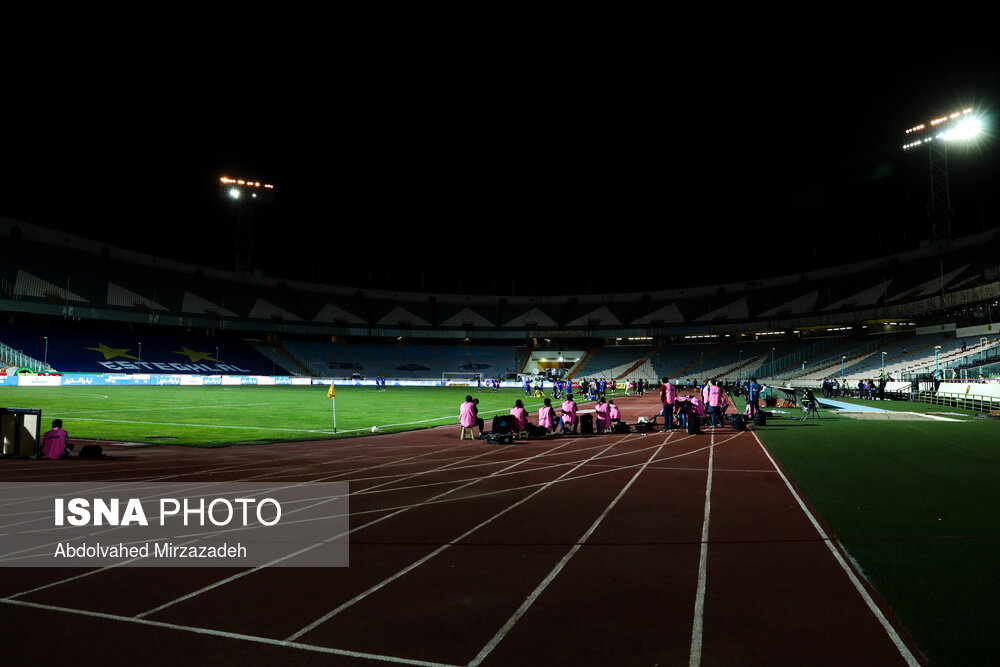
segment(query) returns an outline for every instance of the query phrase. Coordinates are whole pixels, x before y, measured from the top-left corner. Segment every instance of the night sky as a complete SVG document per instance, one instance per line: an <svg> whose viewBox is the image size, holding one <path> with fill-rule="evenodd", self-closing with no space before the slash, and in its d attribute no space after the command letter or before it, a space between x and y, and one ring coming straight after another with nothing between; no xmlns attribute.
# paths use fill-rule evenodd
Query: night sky
<svg viewBox="0 0 1000 667"><path fill-rule="evenodd" d="M965 45L943 57L889 49L875 40L838 50L804 39L764 46L750 39L713 54L672 47L641 52L564 51L554 47L465 55L441 49L407 58L348 61L310 76L284 77L272 70L259 85L243 78L173 72L167 66L138 79L83 79L3 114L6 121L0 214L157 255L233 269L235 208L219 191L220 175L255 179L275 184L275 202L255 207L255 267L272 276L366 286L448 291L559 293L683 286L806 270L913 247L931 235L925 209L930 189L927 155L901 152L905 128L966 105L994 115L991 140L973 149L949 154L956 237L1000 224L997 192L1000 62L992 48Z"/></svg>

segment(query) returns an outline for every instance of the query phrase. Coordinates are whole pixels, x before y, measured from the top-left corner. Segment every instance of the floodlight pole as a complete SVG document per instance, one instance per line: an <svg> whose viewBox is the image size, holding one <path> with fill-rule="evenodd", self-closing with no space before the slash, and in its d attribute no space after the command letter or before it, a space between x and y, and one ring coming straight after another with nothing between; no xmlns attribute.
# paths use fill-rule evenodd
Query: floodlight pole
<svg viewBox="0 0 1000 667"><path fill-rule="evenodd" d="M220 182L221 190L226 197L235 202L237 209L237 226L235 235L236 271L250 272L253 255L253 221L255 209L257 202L271 202L273 195L274 185L251 181L221 177Z"/></svg>
<svg viewBox="0 0 1000 667"><path fill-rule="evenodd" d="M973 109L968 108L929 121L911 128L905 132L914 140L904 146L904 151L926 146L929 154L931 183L931 198L927 213L931 219L933 240L950 240L952 215L947 154L951 141L969 139L979 131L979 122L973 114Z"/></svg>
<svg viewBox="0 0 1000 667"><path fill-rule="evenodd" d="M952 210L950 196L950 186L947 153L947 143L939 145L931 142L928 146L930 166L931 190L931 197L928 211L932 226L932 237L934 241L951 239Z"/></svg>

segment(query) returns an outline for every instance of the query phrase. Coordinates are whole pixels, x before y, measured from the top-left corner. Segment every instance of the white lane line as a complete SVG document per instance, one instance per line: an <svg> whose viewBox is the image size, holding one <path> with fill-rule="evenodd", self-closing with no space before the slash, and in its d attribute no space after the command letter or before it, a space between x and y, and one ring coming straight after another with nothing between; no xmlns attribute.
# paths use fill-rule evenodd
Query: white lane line
<svg viewBox="0 0 1000 667"><path fill-rule="evenodd" d="M865 603L881 625L907 665L911 667L920 667L920 663L884 615L837 548L809 509L759 438L756 432L752 433L759 446L776 470L788 489L819 535L821 539L845 573Z"/></svg>
<svg viewBox="0 0 1000 667"><path fill-rule="evenodd" d="M257 636L149 620L133 618L100 612L66 608L50 605L5 599L0 599L0 603L103 619L137 624L221 638L239 640L293 649L394 663L424 667L457 667L448 664L347 650L273 639Z"/></svg>
<svg viewBox="0 0 1000 667"><path fill-rule="evenodd" d="M33 593L42 590L108 571L124 565L120 563L87 571L87 572L11 595L8 599L12 599ZM438 454L461 448L461 445L453 445L431 452L427 452L402 459L404 462L413 459L418 459L431 454ZM260 465L254 461L253 463L238 463L202 472L210 474L217 472L222 472L248 465ZM168 475L141 481L147 483L151 483L168 480L179 476L188 476L189 472L179 474ZM112 489L119 485L132 483L124 481L109 481L107 486L101 488ZM360 470L366 470L395 464L399 461L391 461ZM191 481L192 488L198 488L199 486L217 484ZM263 474L237 480L247 482L267 475ZM423 471L410 475L415 477L427 472ZM335 478L341 475L332 475L323 479ZM258 569L254 568L243 573L248 574ZM345 460L350 460L356 457L349 457Z"/></svg>
<svg viewBox="0 0 1000 667"><path fill-rule="evenodd" d="M560 477L545 484L531 493L517 501L450 541L351 599L292 634L286 639L293 641L304 634L314 629L336 615L428 561L490 523L528 501L577 469L587 463L588 459L579 463L576 467L563 473ZM600 452L590 458L595 458L618 443L613 442Z"/></svg>
<svg viewBox="0 0 1000 667"><path fill-rule="evenodd" d="M408 506L392 514L383 516L370 522L364 526L354 528L294 552L263 565L254 567L208 585L202 588L143 612L136 614L136 618L143 618L163 610L180 602L189 600L197 596L210 591L276 564L282 561L306 552L323 544L342 538L370 525L374 524L389 518L394 515L412 508L420 504ZM414 472L410 477L417 477L434 471L432 470ZM449 462L433 470L447 469L454 462ZM458 489L452 489L440 495L446 495ZM484 454L471 455L467 460ZM450 451L453 447L449 446L443 451ZM319 521L330 517L318 517Z"/></svg>
<svg viewBox="0 0 1000 667"><path fill-rule="evenodd" d="M709 453L702 532L701 539L699 565L696 596L694 610L691 646L689 658L689 667L698 667L701 662L704 626L704 607L707 578L707 562L713 474L714 454L714 442L715 436L713 432L712 436L712 445L709 449Z"/></svg>
<svg viewBox="0 0 1000 667"><path fill-rule="evenodd" d="M473 660L469 662L468 667L477 667L499 644L549 585L563 569L569 561L596 530L610 512L647 467L665 446L661 445L646 462L633 476L630 480L571 548L507 621L481 650Z"/></svg>

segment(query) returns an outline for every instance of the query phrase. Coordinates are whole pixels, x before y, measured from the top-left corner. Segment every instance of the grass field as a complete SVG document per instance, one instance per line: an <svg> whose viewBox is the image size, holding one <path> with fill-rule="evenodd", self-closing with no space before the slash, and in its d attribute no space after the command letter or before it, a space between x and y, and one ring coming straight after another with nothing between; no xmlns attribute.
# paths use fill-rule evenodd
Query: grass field
<svg viewBox="0 0 1000 667"><path fill-rule="evenodd" d="M823 409L820 419L802 420L798 410L776 410L771 421L756 431L809 503L813 506L868 579L884 597L934 665L995 665L994 629L1000 626L1000 575L995 560L1000 541L1000 420L977 419L970 411L902 402L853 402L895 411L924 413L939 420L883 415L861 419ZM324 387L160 387L0 388L0 406L42 408L44 427L55 417L62 418L71 437L209 447L332 438L334 433L332 405ZM385 432L457 423L457 413L468 388L391 388L387 391L347 386L337 388L337 438L368 433L374 424ZM488 420L496 413L507 413L522 390L471 392L480 399L480 414ZM529 399L526 404L534 414L542 399Z"/></svg>
<svg viewBox="0 0 1000 667"><path fill-rule="evenodd" d="M0 387L0 407L41 408L45 429L53 418L61 418L72 438L192 445L205 447L335 438L333 405L324 386L175 387L166 385L125 387ZM459 407L471 388L458 387L444 388L393 387L383 392L370 387L346 386L336 388L336 437L369 434L372 426L377 425L382 433L457 423ZM523 398L523 390L511 388L495 393L489 390L471 394L480 399L479 414L487 419L498 413L507 414L517 398ZM529 399L525 404L533 414L542 403L542 399Z"/></svg>

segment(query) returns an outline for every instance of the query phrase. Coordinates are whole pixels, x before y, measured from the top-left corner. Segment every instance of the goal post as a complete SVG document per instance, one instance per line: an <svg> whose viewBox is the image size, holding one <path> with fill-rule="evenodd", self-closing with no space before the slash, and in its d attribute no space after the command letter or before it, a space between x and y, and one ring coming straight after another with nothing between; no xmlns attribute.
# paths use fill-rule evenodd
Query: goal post
<svg viewBox="0 0 1000 667"><path fill-rule="evenodd" d="M483 373L469 372L447 371L449 372L442 372L441 382L441 386L447 386L451 385L460 386L475 386L477 379L483 378Z"/></svg>

